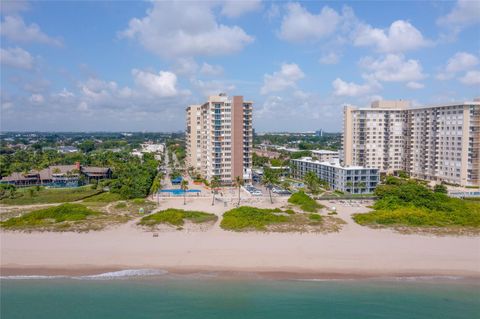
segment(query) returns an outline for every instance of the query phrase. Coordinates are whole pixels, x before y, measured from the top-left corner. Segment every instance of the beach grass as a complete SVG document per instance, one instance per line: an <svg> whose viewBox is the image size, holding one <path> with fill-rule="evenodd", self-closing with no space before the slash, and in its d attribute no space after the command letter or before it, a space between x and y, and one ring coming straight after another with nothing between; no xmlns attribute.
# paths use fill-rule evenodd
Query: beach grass
<svg viewBox="0 0 480 319"><path fill-rule="evenodd" d="M101 213L90 209L81 204L67 203L61 205L32 211L24 214L18 217L12 217L0 223L0 227L13 230L18 229L22 229L34 227L42 227L65 222L75 222L84 220L91 216L99 215Z"/></svg>
<svg viewBox="0 0 480 319"><path fill-rule="evenodd" d="M138 224L145 226L152 226L160 224L169 224L175 226L183 226L186 220L197 224L216 221L218 218L216 215L208 213L197 211L186 211L186 210L170 208L162 211L157 212L153 214L143 217Z"/></svg>
<svg viewBox="0 0 480 319"><path fill-rule="evenodd" d="M288 200L289 203L299 206L303 211L308 212L314 213L318 211L320 209L324 207L324 206L318 203L313 199L302 191L299 191L299 192L292 194Z"/></svg>
<svg viewBox="0 0 480 319"><path fill-rule="evenodd" d="M67 188L39 188L39 191L36 187L18 189L14 198L7 197L0 200L0 204L9 205L28 205L54 203L62 203L78 201L102 193L102 190L92 190L90 186L83 186L85 187Z"/></svg>

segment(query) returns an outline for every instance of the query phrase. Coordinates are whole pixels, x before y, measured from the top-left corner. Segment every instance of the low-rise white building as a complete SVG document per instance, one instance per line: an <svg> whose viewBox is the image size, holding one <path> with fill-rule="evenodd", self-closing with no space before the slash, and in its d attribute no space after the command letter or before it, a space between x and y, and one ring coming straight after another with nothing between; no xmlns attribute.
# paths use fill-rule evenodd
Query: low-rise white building
<svg viewBox="0 0 480 319"><path fill-rule="evenodd" d="M334 160L327 162L322 162L314 160L310 157L302 157L304 158L292 160L293 166L293 175L297 178L303 178L308 172L312 171L322 180L327 182L333 190L337 190L354 194L373 193L380 180L379 170L375 168L368 168L357 166L341 166L338 160Z"/></svg>

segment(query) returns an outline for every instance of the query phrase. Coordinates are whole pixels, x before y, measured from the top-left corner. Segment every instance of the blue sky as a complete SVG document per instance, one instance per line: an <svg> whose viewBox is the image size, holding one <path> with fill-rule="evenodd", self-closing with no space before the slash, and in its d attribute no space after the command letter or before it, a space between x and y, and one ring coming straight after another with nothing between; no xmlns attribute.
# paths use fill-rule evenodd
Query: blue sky
<svg viewBox="0 0 480 319"><path fill-rule="evenodd" d="M342 108L345 103L364 106L377 99L408 99L415 105L434 104L470 100L480 95L480 1L364 1L336 2L225 1L206 2L70 1L1 1L1 53L1 130L78 131L175 131L184 129L184 108L189 104L203 102L208 95L223 92L233 95L242 95L255 102L254 125L257 131L302 131L322 128L327 131L342 131Z"/></svg>

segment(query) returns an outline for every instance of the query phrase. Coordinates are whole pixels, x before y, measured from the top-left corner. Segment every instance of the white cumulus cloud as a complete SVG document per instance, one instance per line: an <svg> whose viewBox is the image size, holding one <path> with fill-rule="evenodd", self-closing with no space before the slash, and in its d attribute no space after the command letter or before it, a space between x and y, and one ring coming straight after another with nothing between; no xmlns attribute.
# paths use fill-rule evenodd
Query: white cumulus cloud
<svg viewBox="0 0 480 319"><path fill-rule="evenodd" d="M480 1L476 0L458 0L451 12L446 15L441 17L437 20L437 24L444 26L453 27L457 27L461 28L466 26L480 23Z"/></svg>
<svg viewBox="0 0 480 319"><path fill-rule="evenodd" d="M463 84L475 86L473 85L480 85L480 71L474 70L472 71L468 71L464 76L459 79Z"/></svg>
<svg viewBox="0 0 480 319"><path fill-rule="evenodd" d="M280 38L292 42L300 42L310 40L318 40L333 33L336 29L341 19L340 15L333 9L327 6L323 7L321 11L317 14L313 14L298 3L290 3L286 5L287 14L283 18L279 34Z"/></svg>
<svg viewBox="0 0 480 319"><path fill-rule="evenodd" d="M197 55L223 55L238 52L254 40L252 36L246 34L244 30L237 26L229 26L218 23L212 10L213 2L184 2L178 1L172 2L160 1L153 3L153 8L149 9L145 17L131 19L128 28L119 34L122 37L138 40L147 50L164 57L189 57Z"/></svg>
<svg viewBox="0 0 480 319"><path fill-rule="evenodd" d="M345 96L354 97L363 96L371 93L375 91L380 87L378 83L374 82L361 84L357 84L353 82L347 82L337 77L332 83L333 88L335 92L333 92L335 96Z"/></svg>
<svg viewBox="0 0 480 319"><path fill-rule="evenodd" d="M354 34L353 42L355 46L374 46L379 52L394 53L403 52L418 49L432 44L429 40L425 39L420 31L407 21L402 20L398 20L393 22L387 30L379 29L366 24L360 24Z"/></svg>
<svg viewBox="0 0 480 319"><path fill-rule="evenodd" d="M18 16L6 16L1 23L0 28L0 34L5 37L13 41L18 42L27 43L34 42L47 44L57 46L62 46L62 41L59 39L51 37L41 31L40 27L36 24L26 25L22 18Z"/></svg>
<svg viewBox="0 0 480 319"><path fill-rule="evenodd" d="M264 83L261 89L261 94L267 94L273 92L277 92L291 87L295 87L297 81L305 77L305 75L298 65L294 63L283 63L280 70L271 74L264 74Z"/></svg>
<svg viewBox="0 0 480 319"><path fill-rule="evenodd" d="M27 51L18 47L13 48L5 48L7 49L0 48L0 63L9 66L17 68L26 69L32 69L34 64L34 59L31 54Z"/></svg>
<svg viewBox="0 0 480 319"><path fill-rule="evenodd" d="M171 72L167 71L161 71L157 74L146 71L136 69L132 69L132 74L134 78L135 83L140 87L145 89L152 94L156 96L163 97L169 97L174 96L178 94L177 87L176 89L177 78L175 74Z"/></svg>
<svg viewBox="0 0 480 319"><path fill-rule="evenodd" d="M421 63L417 60L410 59L406 60L404 56L400 54L387 54L386 56L378 59L373 59L369 57L361 59L360 64L361 67L368 71L368 73L364 74L364 77L387 82L398 82L417 81L426 77L423 73Z"/></svg>

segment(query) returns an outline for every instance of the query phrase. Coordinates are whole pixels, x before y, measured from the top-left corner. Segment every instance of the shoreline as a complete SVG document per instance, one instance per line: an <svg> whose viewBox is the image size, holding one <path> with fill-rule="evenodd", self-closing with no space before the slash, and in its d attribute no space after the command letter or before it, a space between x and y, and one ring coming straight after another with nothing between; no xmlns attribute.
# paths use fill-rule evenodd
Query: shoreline
<svg viewBox="0 0 480 319"><path fill-rule="evenodd" d="M440 270L421 271L415 270L408 271L390 270L376 271L327 269L323 270L303 269L265 269L239 268L231 269L212 267L186 267L176 268L152 266L145 265L144 267L112 266L99 267L86 265L82 266L74 266L61 268L55 267L33 266L12 266L0 266L0 279L7 279L11 277L63 277L67 278L95 276L112 274L111 277L115 277L115 273L131 271L136 271L140 274L117 276L121 277L145 277L155 275L185 276L208 275L218 279L241 279L280 280L375 280L404 279L427 279L436 280L449 279L473 281L480 283L480 272L463 271L455 270L450 271ZM142 275L142 271L149 271L153 272Z"/></svg>
<svg viewBox="0 0 480 319"><path fill-rule="evenodd" d="M56 275L85 276L132 269L137 270L148 269L165 270L172 274L216 273L222 277L259 277L284 279L295 278L354 279L392 277L450 277L480 278L480 236L439 236L423 234L402 234L389 229L373 229L356 224L351 218L352 214L368 211L368 207L349 207L336 205L339 218L343 219L346 223L339 232L326 233L238 232L226 231L220 228L219 221L202 229L159 231L154 238L152 233L139 228L134 221L102 230L85 233L65 232L36 232L28 233L0 231L0 276ZM218 205L212 206L210 198L187 203L187 208L214 213L220 217L227 208ZM183 207L182 199L162 201L161 209ZM280 207L286 204L286 200L278 200L273 206L268 201L257 206Z"/></svg>

